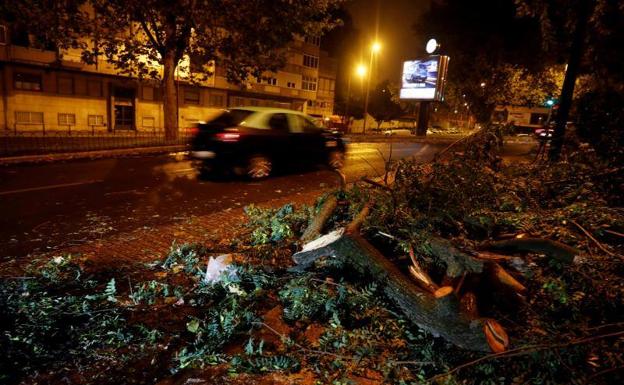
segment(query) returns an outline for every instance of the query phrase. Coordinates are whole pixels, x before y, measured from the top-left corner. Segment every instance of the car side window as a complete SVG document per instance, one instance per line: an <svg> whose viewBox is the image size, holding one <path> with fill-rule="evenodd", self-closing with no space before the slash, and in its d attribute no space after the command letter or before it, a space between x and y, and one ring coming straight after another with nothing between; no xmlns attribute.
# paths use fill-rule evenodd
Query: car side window
<svg viewBox="0 0 624 385"><path fill-rule="evenodd" d="M288 114L290 125L290 131L293 133L303 133L304 131L305 122L303 117L299 115L295 114Z"/></svg>
<svg viewBox="0 0 624 385"><path fill-rule="evenodd" d="M289 128L288 122L286 114L281 113L277 113L272 115L269 121L269 127L274 130L276 130L282 132L288 132Z"/></svg>
<svg viewBox="0 0 624 385"><path fill-rule="evenodd" d="M311 120L304 117L301 117L301 118L303 122L302 123L303 131L307 133L320 133L322 130L312 121Z"/></svg>

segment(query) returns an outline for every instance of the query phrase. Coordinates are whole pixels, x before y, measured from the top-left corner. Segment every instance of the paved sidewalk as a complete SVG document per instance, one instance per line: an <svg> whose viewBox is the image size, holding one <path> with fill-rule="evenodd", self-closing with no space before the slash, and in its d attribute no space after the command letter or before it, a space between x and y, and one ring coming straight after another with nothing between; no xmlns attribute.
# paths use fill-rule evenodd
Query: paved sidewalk
<svg viewBox="0 0 624 385"><path fill-rule="evenodd" d="M246 217L242 208L237 208L204 215L192 216L184 220L160 226L139 228L128 233L105 237L78 245L9 261L0 264L0 277L7 276L20 275L31 260L41 257L61 255L65 254L80 255L86 265L97 266L97 269L116 271L123 269L131 269L138 263L147 263L161 259L166 255L174 241L178 244L193 243L201 243L213 248L215 252L226 251L232 239L243 234L245 229ZM276 208L288 203L299 205L306 204L311 205L315 203L316 199L324 193L327 189L318 189L274 199L258 205L260 207L271 207Z"/></svg>
<svg viewBox="0 0 624 385"><path fill-rule="evenodd" d="M94 151L74 152L50 154L0 157L0 166L5 165L26 164L85 159L109 158L113 157L128 156L147 155L164 153L185 151L187 148L183 145L172 145L170 146L159 146L104 150Z"/></svg>

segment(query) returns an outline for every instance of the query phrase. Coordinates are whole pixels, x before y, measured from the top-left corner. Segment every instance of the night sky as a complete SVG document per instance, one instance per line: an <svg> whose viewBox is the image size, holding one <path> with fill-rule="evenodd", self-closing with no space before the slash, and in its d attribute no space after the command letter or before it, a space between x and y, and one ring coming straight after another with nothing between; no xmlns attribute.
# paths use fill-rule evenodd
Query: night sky
<svg viewBox="0 0 624 385"><path fill-rule="evenodd" d="M373 74L380 81L386 79L396 82L400 81L401 61L424 54L424 47L417 46L417 39L412 30L412 25L416 22L421 12L429 6L430 0L353 0L346 6L353 18L354 25L360 32L365 44L369 44L374 38L377 12L379 11L378 37L383 47L379 59L377 72ZM354 48L355 60L359 57L363 57L363 62L368 63L368 54L367 47Z"/></svg>

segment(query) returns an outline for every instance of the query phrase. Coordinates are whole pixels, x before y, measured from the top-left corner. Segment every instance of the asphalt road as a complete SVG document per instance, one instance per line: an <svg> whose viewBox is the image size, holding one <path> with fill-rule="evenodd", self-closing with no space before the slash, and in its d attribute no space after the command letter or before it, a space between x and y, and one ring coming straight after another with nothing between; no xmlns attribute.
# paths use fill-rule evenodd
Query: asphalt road
<svg viewBox="0 0 624 385"><path fill-rule="evenodd" d="M201 179L182 153L164 155L91 160L0 168L0 259L7 259L77 244L116 233L126 232L144 226L152 226L183 219L190 214L199 215L266 201L279 196L285 196L339 184L335 173L323 168L296 170L257 182L230 179L219 181ZM349 181L383 172L384 158L390 155L390 143L356 143L349 145L346 165L343 171ZM411 157L421 161L430 160L445 144L393 143L392 159ZM527 152L527 147L519 146L516 152Z"/></svg>

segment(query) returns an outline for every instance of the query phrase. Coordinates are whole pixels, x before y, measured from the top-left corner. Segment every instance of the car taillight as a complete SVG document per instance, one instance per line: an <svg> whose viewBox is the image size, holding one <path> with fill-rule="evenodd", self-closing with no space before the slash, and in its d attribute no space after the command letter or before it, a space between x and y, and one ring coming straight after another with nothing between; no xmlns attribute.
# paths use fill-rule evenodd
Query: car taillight
<svg viewBox="0 0 624 385"><path fill-rule="evenodd" d="M191 127L190 130L190 134L194 136L198 134L200 130L199 127L195 126L196 127Z"/></svg>
<svg viewBox="0 0 624 385"><path fill-rule="evenodd" d="M220 133L216 133L216 139L223 142L235 142L239 140L240 138L240 133L230 132L224 132Z"/></svg>

